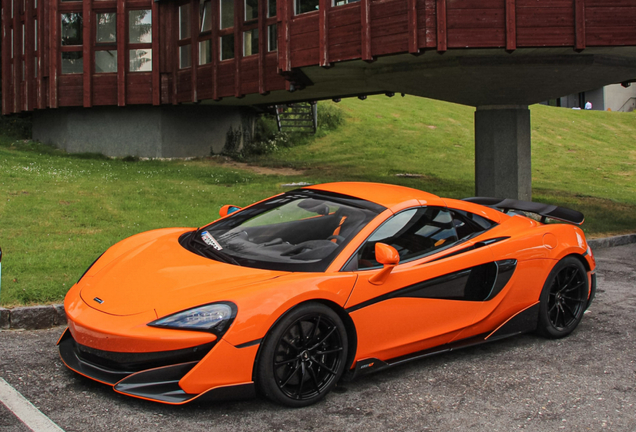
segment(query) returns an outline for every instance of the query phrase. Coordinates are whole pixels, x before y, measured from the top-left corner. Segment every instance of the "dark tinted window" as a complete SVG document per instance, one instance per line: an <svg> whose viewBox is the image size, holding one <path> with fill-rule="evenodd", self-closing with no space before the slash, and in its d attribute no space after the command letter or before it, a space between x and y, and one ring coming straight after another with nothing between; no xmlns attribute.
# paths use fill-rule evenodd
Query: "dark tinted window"
<svg viewBox="0 0 636 432"><path fill-rule="evenodd" d="M406 210L397 214L387 221L374 232L360 250L358 254L358 269L362 269L382 266L375 260L375 244L379 242L387 244L395 248L399 252L401 262L419 258L432 252L449 246L458 240L457 233L454 224L452 215L448 210L434 207L425 207Z"/></svg>
<svg viewBox="0 0 636 432"><path fill-rule="evenodd" d="M494 223L480 216L468 212L457 210L452 210L453 224L456 230L459 239L466 239L474 236L488 229L494 225Z"/></svg>

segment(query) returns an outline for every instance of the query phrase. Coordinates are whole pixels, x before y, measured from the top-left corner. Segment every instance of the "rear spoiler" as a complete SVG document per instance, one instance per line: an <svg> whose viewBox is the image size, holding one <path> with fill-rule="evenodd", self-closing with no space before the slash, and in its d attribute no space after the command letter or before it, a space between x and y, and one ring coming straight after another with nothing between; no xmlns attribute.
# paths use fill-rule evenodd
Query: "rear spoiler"
<svg viewBox="0 0 636 432"><path fill-rule="evenodd" d="M484 197L473 197L462 199L465 201L477 204L496 208L506 213L510 210L515 210L533 213L537 214L541 216L541 222L544 224L547 218L580 225L584 222L584 215L580 212L563 207L541 203L522 201L511 199L504 199Z"/></svg>

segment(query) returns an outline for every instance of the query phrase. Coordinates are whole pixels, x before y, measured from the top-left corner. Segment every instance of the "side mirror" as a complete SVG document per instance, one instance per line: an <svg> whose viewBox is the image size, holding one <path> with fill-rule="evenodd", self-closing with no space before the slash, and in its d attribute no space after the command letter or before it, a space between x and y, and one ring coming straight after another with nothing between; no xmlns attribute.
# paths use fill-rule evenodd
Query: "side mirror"
<svg viewBox="0 0 636 432"><path fill-rule="evenodd" d="M376 285L380 285L384 283L395 266L399 264L400 257L398 251L392 246L382 243L376 243L375 248L375 255L378 262L384 265L384 268L379 272L372 276L369 280L370 283Z"/></svg>
<svg viewBox="0 0 636 432"><path fill-rule="evenodd" d="M241 207L230 205L225 205L220 209L219 213L221 217L224 217L235 212L242 209L241 208Z"/></svg>

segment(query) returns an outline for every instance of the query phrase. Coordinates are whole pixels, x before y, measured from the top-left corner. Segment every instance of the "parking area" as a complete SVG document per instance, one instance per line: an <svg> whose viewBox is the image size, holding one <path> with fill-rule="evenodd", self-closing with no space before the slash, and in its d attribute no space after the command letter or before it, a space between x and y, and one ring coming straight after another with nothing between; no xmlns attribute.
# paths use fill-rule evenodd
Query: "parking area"
<svg viewBox="0 0 636 432"><path fill-rule="evenodd" d="M539 431L571 430L584 431L590 430L635 431L636 424L636 244L600 250L597 254L599 288L596 300L577 329L570 337L556 341L528 335L421 360L341 385L322 402L307 408L294 410L275 406L262 399L214 404L197 404L174 407L138 400L117 394L108 387L81 377L67 370L59 360L55 343L64 328L39 331L0 331L0 376L65 431L183 431L354 431L461 430L508 431L516 429ZM29 430L0 403L0 431L25 431Z"/></svg>

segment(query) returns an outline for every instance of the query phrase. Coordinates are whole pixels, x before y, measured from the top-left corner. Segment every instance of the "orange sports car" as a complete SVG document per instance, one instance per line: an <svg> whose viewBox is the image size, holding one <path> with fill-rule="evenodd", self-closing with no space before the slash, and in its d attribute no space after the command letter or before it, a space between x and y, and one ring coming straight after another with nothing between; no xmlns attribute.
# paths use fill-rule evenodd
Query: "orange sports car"
<svg viewBox="0 0 636 432"><path fill-rule="evenodd" d="M275 402L294 407L309 405L323 398L339 381L442 352L534 331L551 338L565 337L575 329L595 295L595 260L580 227L584 215L572 210L544 204L488 198L448 199L405 187L364 183L333 183L295 189L243 208L223 206L220 219L202 228L169 228L138 234L109 248L68 292L64 304L69 324L58 343L62 361L75 372L109 385L122 394L169 404L182 404L190 401L250 397L259 392ZM547 219L572 223L547 223Z"/></svg>

